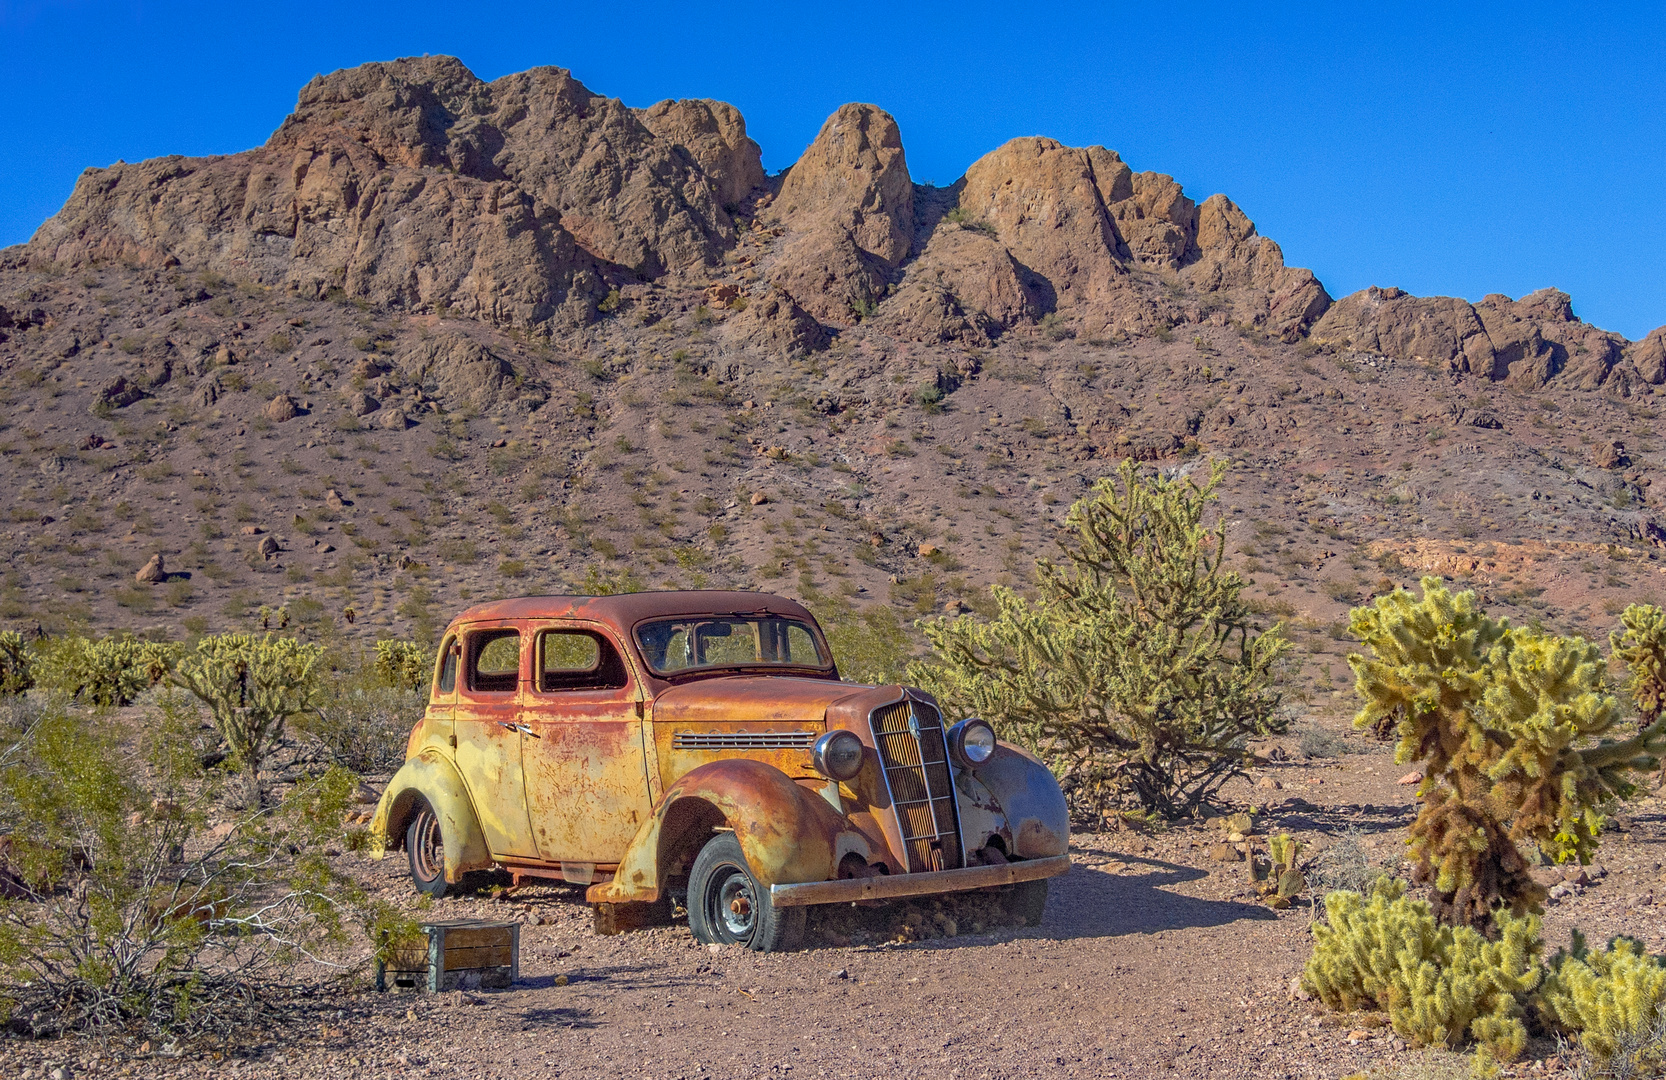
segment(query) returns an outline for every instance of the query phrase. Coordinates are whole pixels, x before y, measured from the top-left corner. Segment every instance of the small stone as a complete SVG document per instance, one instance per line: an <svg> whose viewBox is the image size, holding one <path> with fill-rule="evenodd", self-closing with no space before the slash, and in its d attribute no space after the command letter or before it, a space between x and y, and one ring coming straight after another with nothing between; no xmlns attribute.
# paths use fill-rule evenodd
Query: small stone
<svg viewBox="0 0 1666 1080"><path fill-rule="evenodd" d="M508 440L499 438L490 444L492 448L506 448L508 444Z"/></svg>
<svg viewBox="0 0 1666 1080"><path fill-rule="evenodd" d="M832 973L831 978L834 980L846 980L850 977L847 969L838 969Z"/></svg>
<svg viewBox="0 0 1666 1080"><path fill-rule="evenodd" d="M920 557L927 558L938 553L939 549L936 545L929 544L921 544L918 549Z"/></svg>
<svg viewBox="0 0 1666 1080"><path fill-rule="evenodd" d="M335 489L331 488L324 493L324 500L326 505L333 509L342 509L350 503L342 497L340 493Z"/></svg>
<svg viewBox="0 0 1666 1080"><path fill-rule="evenodd" d="M256 536L261 535L264 531L261 527L252 525L247 525L240 528L241 535L248 536Z"/></svg>
<svg viewBox="0 0 1666 1080"><path fill-rule="evenodd" d="M1421 772L1413 771L1403 776L1396 781L1398 785L1408 785L1417 784L1421 782L1423 778Z"/></svg>
<svg viewBox="0 0 1666 1080"><path fill-rule="evenodd" d="M1208 849L1208 857L1212 860L1218 862L1237 862L1242 860L1242 854L1230 844L1222 843L1214 845Z"/></svg>
<svg viewBox="0 0 1666 1080"><path fill-rule="evenodd" d="M751 505L756 506L766 504L769 500L768 495L762 492L754 492L749 499Z"/></svg>
<svg viewBox="0 0 1666 1080"><path fill-rule="evenodd" d="M1271 777L1263 777L1257 782L1256 788L1266 790L1282 790L1283 786L1281 782Z"/></svg>
<svg viewBox="0 0 1666 1080"><path fill-rule="evenodd" d="M1356 1029L1349 1032L1347 1039L1349 1043L1357 1043L1365 1041L1371 1038L1370 1032L1363 1029Z"/></svg>
<svg viewBox="0 0 1666 1080"><path fill-rule="evenodd" d="M134 576L134 580L139 583L155 584L165 582L168 578L161 553L155 553L150 559Z"/></svg>

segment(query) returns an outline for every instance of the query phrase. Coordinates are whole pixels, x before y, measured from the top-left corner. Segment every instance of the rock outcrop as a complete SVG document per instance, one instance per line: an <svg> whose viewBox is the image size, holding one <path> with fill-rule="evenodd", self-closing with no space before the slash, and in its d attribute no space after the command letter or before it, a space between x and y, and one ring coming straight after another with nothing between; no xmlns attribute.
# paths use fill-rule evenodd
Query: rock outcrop
<svg viewBox="0 0 1666 1080"><path fill-rule="evenodd" d="M757 190L767 185L767 178L761 163L761 149L746 133L745 121L738 109L726 103L708 100L666 100L640 111L638 117L654 135L686 150L712 184L719 200L732 213Z"/></svg>
<svg viewBox="0 0 1666 1080"><path fill-rule="evenodd" d="M1013 140L975 162L956 186L957 203L937 224L893 305L901 310L888 313L900 335L928 341L958 337L971 341L1051 311L1073 316L1090 329L1138 332L1202 315L1201 304L1188 308L1159 301L1131 281L1136 268L1162 275L1182 296L1189 290L1217 298L1206 306L1229 309L1234 320L1293 339L1324 311L1330 299L1311 272L1285 266L1279 246L1256 233L1253 223L1229 200L1217 194L1199 208L1168 175L1134 172L1117 154L1102 147L1073 148L1048 138L1026 137Z"/></svg>
<svg viewBox="0 0 1666 1080"><path fill-rule="evenodd" d="M511 406L530 411L542 406L548 399L549 392L542 382L515 368L510 362L469 337L443 330L415 343L397 357L397 365L405 377L451 409L470 406L482 412L496 411ZM401 417L398 426L403 428L402 415L393 411L390 416Z"/></svg>
<svg viewBox="0 0 1666 1080"><path fill-rule="evenodd" d="M1310 338L1321 344L1372 352L1400 359L1439 364L1533 390L1555 380L1579 389L1607 388L1626 395L1637 384L1666 379L1666 348L1658 364L1646 340L1628 348L1624 338L1584 323L1575 316L1568 295L1553 289L1540 290L1518 300L1492 293L1474 305L1455 297L1414 297L1399 289L1371 287L1337 301L1312 328Z"/></svg>
<svg viewBox="0 0 1666 1080"><path fill-rule="evenodd" d="M771 214L790 232L770 279L813 315L833 325L849 325L884 295L890 274L911 251L914 233L913 186L909 176L897 123L887 112L869 104L846 104L826 120L812 144L784 178Z"/></svg>
<svg viewBox="0 0 1666 1080"><path fill-rule="evenodd" d="M384 307L454 311L504 326L586 321L610 277L650 278L711 265L734 240L733 223L722 205L739 185L755 182L732 111L713 103L681 103L654 120L691 147L657 135L632 108L589 91L562 68L539 68L485 84L453 58L435 57L372 64L316 78L302 89L296 110L262 148L228 157L162 159L86 171L61 212L42 226L29 245L32 256L63 264L119 259L143 265L207 269L321 296L334 288ZM701 138L701 108L709 115L716 143ZM721 170L715 180L702 171L702 158Z"/></svg>

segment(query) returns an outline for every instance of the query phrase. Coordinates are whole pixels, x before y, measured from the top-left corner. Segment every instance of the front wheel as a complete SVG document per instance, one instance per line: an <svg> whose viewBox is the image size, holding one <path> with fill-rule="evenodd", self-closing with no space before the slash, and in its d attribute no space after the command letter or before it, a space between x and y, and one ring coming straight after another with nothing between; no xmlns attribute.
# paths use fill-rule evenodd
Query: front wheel
<svg viewBox="0 0 1666 1080"><path fill-rule="evenodd" d="M418 891L437 899L446 896L448 884L445 878L444 837L440 821L426 800L419 802L417 811L407 827L405 843L411 878Z"/></svg>
<svg viewBox="0 0 1666 1080"><path fill-rule="evenodd" d="M772 901L768 887L759 882L751 870L733 833L725 832L714 836L702 849L691 868L687 907L691 929L697 941L707 944L740 944L761 953L795 949L802 939L808 915L805 907L777 907Z"/></svg>

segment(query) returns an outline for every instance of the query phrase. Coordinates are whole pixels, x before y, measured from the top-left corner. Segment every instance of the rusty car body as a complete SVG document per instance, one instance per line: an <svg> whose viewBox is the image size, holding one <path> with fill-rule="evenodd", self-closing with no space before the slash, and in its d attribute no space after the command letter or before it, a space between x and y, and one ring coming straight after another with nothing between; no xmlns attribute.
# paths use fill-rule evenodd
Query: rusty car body
<svg viewBox="0 0 1666 1080"><path fill-rule="evenodd" d="M372 822L373 854L404 847L416 887L437 896L484 869L584 884L604 932L668 920L673 898L685 903L696 938L766 950L792 947L802 931L806 906L996 888L1025 921L1039 921L1048 879L1067 870L1068 818L1059 787L1046 767L972 718L948 727L933 697L916 689L841 682L821 629L807 610L791 600L761 593L690 591L590 597L528 597L474 606L456 617L442 639L426 713L410 734L406 761L385 789Z"/></svg>

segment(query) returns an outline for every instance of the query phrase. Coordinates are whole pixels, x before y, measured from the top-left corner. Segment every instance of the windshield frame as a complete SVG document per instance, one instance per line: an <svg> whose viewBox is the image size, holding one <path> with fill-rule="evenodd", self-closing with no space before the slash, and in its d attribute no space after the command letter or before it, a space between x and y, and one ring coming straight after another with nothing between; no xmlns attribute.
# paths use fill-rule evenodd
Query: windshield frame
<svg viewBox="0 0 1666 1080"><path fill-rule="evenodd" d="M648 673L657 679L668 680L737 671L756 672L813 672L819 675L836 674L836 665L824 635L814 619L767 611L752 612L719 612L660 615L641 620L632 626L630 636L633 647ZM645 629L658 624L694 625L716 621L732 621L756 624L770 621L799 626L808 632L821 663L816 664L787 661L753 660L742 662L724 662L699 663L667 670L654 666L652 655L641 635Z"/></svg>

